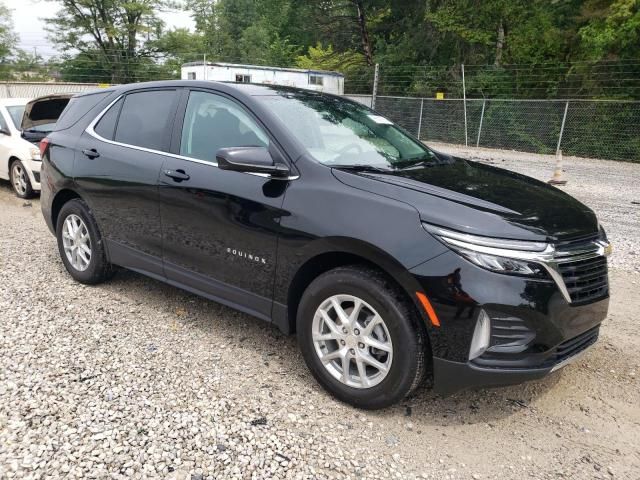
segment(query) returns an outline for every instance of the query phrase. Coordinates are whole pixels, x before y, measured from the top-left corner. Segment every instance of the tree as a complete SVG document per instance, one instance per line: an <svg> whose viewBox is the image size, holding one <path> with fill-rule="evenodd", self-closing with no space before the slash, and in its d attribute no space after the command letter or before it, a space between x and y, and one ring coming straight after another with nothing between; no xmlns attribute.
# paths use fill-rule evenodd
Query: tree
<svg viewBox="0 0 640 480"><path fill-rule="evenodd" d="M205 50L204 44L205 40L203 36L198 33L194 33L184 28L177 28L162 33L158 39L147 42L145 46L155 60L157 68L156 74L158 78L180 78L180 69L183 64L188 62L201 61Z"/></svg>
<svg viewBox="0 0 640 480"><path fill-rule="evenodd" d="M14 54L17 42L17 36L13 29L12 11L0 2L0 63L3 64Z"/></svg>
<svg viewBox="0 0 640 480"><path fill-rule="evenodd" d="M94 60L96 67L101 73L108 70L111 83L121 83L137 80L137 65L143 62L146 55L145 44L149 41L158 38L162 32L162 22L157 15L160 10L172 6L168 0L59 0L61 8L56 17L46 19L51 40L63 51L79 50L85 61Z"/></svg>
<svg viewBox="0 0 640 480"><path fill-rule="evenodd" d="M188 0L186 7L192 11L197 30L204 38L205 52L210 59L222 61L290 66L300 52L300 47L291 41L289 34L290 21L293 4L292 0L221 0L214 2L207 0Z"/></svg>
<svg viewBox="0 0 640 480"><path fill-rule="evenodd" d="M640 48L640 0L610 0L605 2L601 1L595 1L587 2L582 13L589 15L589 10L595 9L598 14L591 17L589 23L580 29L578 33L581 43L582 50L585 56L595 60L608 59L637 58Z"/></svg>

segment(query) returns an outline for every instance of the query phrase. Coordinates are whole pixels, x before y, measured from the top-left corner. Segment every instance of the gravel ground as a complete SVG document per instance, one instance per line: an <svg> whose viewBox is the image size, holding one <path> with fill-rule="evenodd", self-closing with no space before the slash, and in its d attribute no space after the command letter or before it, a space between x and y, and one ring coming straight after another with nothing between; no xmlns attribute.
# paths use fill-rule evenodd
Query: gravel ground
<svg viewBox="0 0 640 480"><path fill-rule="evenodd" d="M617 248L612 277L612 305L597 345L580 361L544 380L514 387L460 393L443 399L423 390L403 404L379 412L362 412L334 401L310 377L293 338L282 336L274 327L227 308L131 272L120 271L111 282L91 288L72 282L59 259L55 243L41 218L39 200L25 202L12 196L7 183L0 183L0 478L162 478L173 479L282 478L403 478L464 479L523 478L640 478L640 341L636 330L640 319L638 261L619 258L637 247L638 216L629 201L637 198L638 167L607 163L607 176L624 182L625 188L606 188L591 197L594 180L586 181L568 165L569 188L603 215ZM624 208L608 197L627 199Z"/></svg>

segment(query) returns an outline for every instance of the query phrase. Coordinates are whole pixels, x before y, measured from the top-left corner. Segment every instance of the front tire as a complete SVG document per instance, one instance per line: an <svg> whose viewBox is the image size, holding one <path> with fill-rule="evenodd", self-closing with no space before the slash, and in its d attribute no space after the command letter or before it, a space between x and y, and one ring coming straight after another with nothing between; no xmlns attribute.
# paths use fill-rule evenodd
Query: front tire
<svg viewBox="0 0 640 480"><path fill-rule="evenodd" d="M35 195L27 172L24 166L20 160L15 160L11 163L10 170L10 178L11 184L15 193L19 198L26 199L32 198Z"/></svg>
<svg viewBox="0 0 640 480"><path fill-rule="evenodd" d="M414 308L402 292L380 272L366 267L351 266L334 269L316 278L304 293L299 306L297 318L297 335L304 359L315 378L327 390L339 399L356 407L367 409L379 409L397 403L415 390L424 378L425 369L426 332L420 324Z"/></svg>
<svg viewBox="0 0 640 480"><path fill-rule="evenodd" d="M62 208L58 216L56 227L56 234L60 256L67 270L76 281L85 284L95 284L103 282L111 277L114 270L107 260L104 244L96 222L89 208L85 202L79 199L73 199L66 203Z"/></svg>

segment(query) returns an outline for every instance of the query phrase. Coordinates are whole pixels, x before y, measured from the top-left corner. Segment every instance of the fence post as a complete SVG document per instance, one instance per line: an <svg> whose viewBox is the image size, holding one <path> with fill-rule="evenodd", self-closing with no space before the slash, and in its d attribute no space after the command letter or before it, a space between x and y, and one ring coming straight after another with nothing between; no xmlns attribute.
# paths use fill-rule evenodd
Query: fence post
<svg viewBox="0 0 640 480"><path fill-rule="evenodd" d="M421 98L421 101L419 115L418 129L417 136L418 140L420 140L421 129L422 119L423 112L424 98Z"/></svg>
<svg viewBox="0 0 640 480"><path fill-rule="evenodd" d="M482 109L481 111L481 115L478 132L477 138L476 147L479 147L479 145L481 134L483 124L483 120L485 109L486 99L483 99Z"/></svg>
<svg viewBox="0 0 640 480"><path fill-rule="evenodd" d="M557 145L556 154L557 156L560 151L562 138L563 138L563 134L565 126L569 104L569 101L566 101L563 117Z"/></svg>
<svg viewBox="0 0 640 480"><path fill-rule="evenodd" d="M375 64L374 73L374 78L372 95L371 104L371 108L375 111L375 107L377 94L379 78L379 64L377 63Z"/></svg>
<svg viewBox="0 0 640 480"><path fill-rule="evenodd" d="M206 58L206 54L204 54L203 57L203 80L207 80L207 73Z"/></svg>
<svg viewBox="0 0 640 480"><path fill-rule="evenodd" d="M467 115L466 94L465 75L464 64L461 64L463 95L464 119L465 144L465 146L468 146L468 138Z"/></svg>

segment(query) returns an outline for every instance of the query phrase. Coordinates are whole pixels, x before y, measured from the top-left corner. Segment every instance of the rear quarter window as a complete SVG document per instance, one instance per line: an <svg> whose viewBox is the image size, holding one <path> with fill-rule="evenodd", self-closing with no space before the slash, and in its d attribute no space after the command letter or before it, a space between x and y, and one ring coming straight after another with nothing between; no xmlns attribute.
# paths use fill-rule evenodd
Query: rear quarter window
<svg viewBox="0 0 640 480"><path fill-rule="evenodd" d="M124 100L121 97L115 104L111 106L107 112L100 118L99 122L95 125L94 130L98 135L108 140L113 140L117 120Z"/></svg>
<svg viewBox="0 0 640 480"><path fill-rule="evenodd" d="M72 97L58 119L53 130L63 130L69 128L75 124L97 104L112 93L112 91L107 91L105 92L101 92Z"/></svg>

